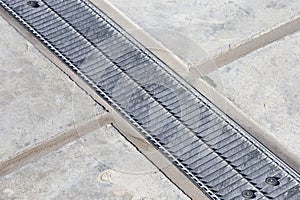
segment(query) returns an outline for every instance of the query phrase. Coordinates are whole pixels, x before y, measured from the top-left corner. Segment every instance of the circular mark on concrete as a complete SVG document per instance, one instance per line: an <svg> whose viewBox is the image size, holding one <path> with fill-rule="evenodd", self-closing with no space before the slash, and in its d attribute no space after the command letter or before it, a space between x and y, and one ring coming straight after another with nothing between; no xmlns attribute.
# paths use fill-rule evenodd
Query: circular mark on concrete
<svg viewBox="0 0 300 200"><path fill-rule="evenodd" d="M112 180L115 176L115 171L111 170L107 170L105 171L99 175L98 180L100 182L108 183L112 182Z"/></svg>

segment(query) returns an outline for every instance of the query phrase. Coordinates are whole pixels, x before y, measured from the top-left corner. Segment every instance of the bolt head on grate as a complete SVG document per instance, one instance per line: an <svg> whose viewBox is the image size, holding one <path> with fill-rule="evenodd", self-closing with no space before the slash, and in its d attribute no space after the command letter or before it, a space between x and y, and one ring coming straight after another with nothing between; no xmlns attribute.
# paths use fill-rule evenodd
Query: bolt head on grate
<svg viewBox="0 0 300 200"><path fill-rule="evenodd" d="M255 198L255 192L252 190L245 190L242 192L242 196L246 199L251 199Z"/></svg>
<svg viewBox="0 0 300 200"><path fill-rule="evenodd" d="M273 177L267 177L265 180L266 183L270 185L275 186L279 185L280 183L278 179L279 178Z"/></svg>

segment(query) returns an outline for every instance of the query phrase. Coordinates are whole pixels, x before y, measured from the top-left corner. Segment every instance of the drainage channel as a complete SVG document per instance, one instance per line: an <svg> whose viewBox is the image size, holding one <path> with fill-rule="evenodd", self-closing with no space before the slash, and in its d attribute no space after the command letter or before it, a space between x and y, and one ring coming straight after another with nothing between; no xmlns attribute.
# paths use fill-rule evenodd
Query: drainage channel
<svg viewBox="0 0 300 200"><path fill-rule="evenodd" d="M42 0L36 1L14 0L0 0L0 5L13 16L85 81L122 116L133 126L155 147L160 151L211 199L300 199L300 180L299 175L283 162L213 104L176 74L167 66L139 43L108 17L97 8L87 1L83 0Z"/></svg>

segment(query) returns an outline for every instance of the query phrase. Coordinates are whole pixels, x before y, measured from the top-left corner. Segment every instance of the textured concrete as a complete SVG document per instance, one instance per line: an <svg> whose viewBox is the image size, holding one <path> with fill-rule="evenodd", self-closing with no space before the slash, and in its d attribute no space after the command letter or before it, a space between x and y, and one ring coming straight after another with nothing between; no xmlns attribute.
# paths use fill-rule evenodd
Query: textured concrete
<svg viewBox="0 0 300 200"><path fill-rule="evenodd" d="M280 0L276 1L272 0L256 0L252 1L240 0L227 0L223 1L213 0L195 0L191 1L173 0L153 0L149 1L131 0L109 0L112 4L123 12L128 17L153 36L180 57L194 65L200 64L203 59L209 57L216 55L263 32L271 29L275 26L284 22L288 21L292 18L299 15L300 9L300 1L296 0Z"/></svg>
<svg viewBox="0 0 300 200"><path fill-rule="evenodd" d="M97 114L103 112L102 107L98 105L55 66L40 53L18 33L0 17L0 63L1 67L0 72L1 87L0 92L0 161L7 159L17 153L36 144L41 141L91 118Z"/></svg>
<svg viewBox="0 0 300 200"><path fill-rule="evenodd" d="M35 162L28 165L19 170L0 179L0 199L123 199L133 200L170 199L178 199L182 200L189 199L167 179L111 126L108 125L100 129L83 137L82 140L75 141Z"/></svg>
<svg viewBox="0 0 300 200"><path fill-rule="evenodd" d="M290 151L296 154L298 160L300 160L300 103L300 90L299 86L300 82L299 78L300 74L300 51L299 47L300 43L300 31L279 41L271 44L246 56L219 70L210 74L206 78L210 84L227 97L244 112L251 118L255 120L263 130L267 131L277 138L279 142L285 146Z"/></svg>

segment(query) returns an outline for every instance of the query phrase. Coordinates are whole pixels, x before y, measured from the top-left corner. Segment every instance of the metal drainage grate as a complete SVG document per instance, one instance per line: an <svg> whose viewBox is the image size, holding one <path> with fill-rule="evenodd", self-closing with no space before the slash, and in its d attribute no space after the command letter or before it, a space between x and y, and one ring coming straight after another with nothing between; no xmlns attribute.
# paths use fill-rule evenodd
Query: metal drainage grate
<svg viewBox="0 0 300 200"><path fill-rule="evenodd" d="M300 199L300 193L299 176L280 160L198 92L191 87L151 53L137 42L104 14L87 1L81 0L42 0L36 1L14 0L0 0L0 4L27 28L91 86L112 106L147 138L157 149L161 151L187 176L212 199L284 199L295 200Z"/></svg>

